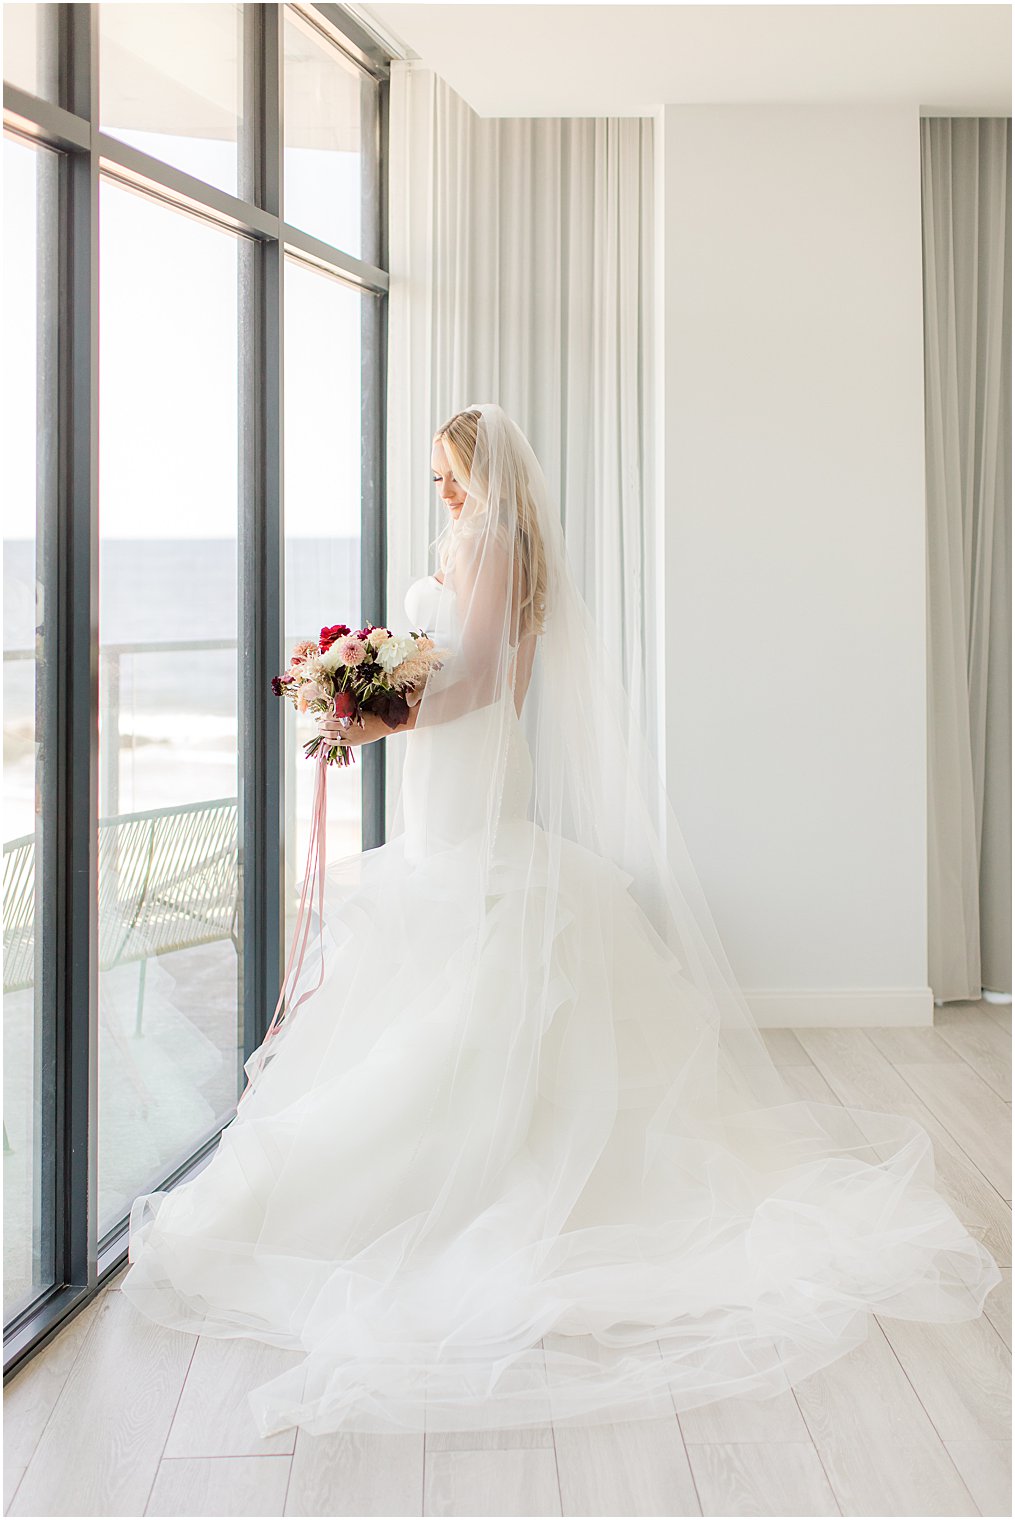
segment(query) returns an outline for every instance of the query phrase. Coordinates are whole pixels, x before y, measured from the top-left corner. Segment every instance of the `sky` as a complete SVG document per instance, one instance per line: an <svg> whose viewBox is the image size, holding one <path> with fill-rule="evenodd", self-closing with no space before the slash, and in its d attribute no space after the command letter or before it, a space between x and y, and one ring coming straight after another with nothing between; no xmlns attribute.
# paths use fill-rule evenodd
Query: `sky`
<svg viewBox="0 0 1015 1520"><path fill-rule="evenodd" d="M100 419L99 474L101 536L123 538L228 538L237 535L237 337L239 238L105 179L100 185ZM359 536L360 297L353 289L287 258L285 268L284 385L284 488L287 537ZM7 362L4 367L4 537L29 538L35 535L36 343L35 154L41 151L4 138L4 319ZM358 154L286 148L287 208L300 207L307 222L323 216L307 231L359 250ZM225 187L235 182L235 143L125 131L115 135Z"/></svg>

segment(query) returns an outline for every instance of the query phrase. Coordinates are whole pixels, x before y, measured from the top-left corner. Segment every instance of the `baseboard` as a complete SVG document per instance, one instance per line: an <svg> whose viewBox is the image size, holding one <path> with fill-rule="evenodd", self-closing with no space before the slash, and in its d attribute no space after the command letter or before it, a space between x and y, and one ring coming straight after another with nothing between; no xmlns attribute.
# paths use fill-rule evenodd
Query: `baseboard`
<svg viewBox="0 0 1015 1520"><path fill-rule="evenodd" d="M933 1025L933 994L930 988L888 988L854 989L792 989L742 990L754 1017L760 1028L818 1028L925 1027Z"/></svg>

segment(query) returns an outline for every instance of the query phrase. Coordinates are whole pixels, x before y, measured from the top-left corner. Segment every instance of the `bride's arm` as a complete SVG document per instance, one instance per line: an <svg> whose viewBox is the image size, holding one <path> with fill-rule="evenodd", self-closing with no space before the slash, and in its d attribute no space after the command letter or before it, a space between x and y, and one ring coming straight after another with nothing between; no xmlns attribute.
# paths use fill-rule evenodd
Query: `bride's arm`
<svg viewBox="0 0 1015 1520"><path fill-rule="evenodd" d="M343 732L337 721L320 715L318 724L327 739L358 745L414 729L421 711L425 711L425 726L450 721L497 701L509 676L511 657L507 642L507 620L510 597L508 582L511 572L510 555L502 545L487 539L475 553L461 552L457 558L451 592L456 598L457 621L461 631L460 644L439 669L433 672L420 692L411 695L407 719L393 728L376 715L364 715L364 725L353 723Z"/></svg>
<svg viewBox="0 0 1015 1520"><path fill-rule="evenodd" d="M392 729L378 719L360 731L362 743L415 728L421 712L423 726L449 722L497 702L504 690L511 664L508 623L511 594L512 556L503 543L490 534L473 546L460 545L448 591L456 599L454 620L460 633L455 647L439 669L432 671L422 690L412 695L407 720Z"/></svg>
<svg viewBox="0 0 1015 1520"><path fill-rule="evenodd" d="M410 706L408 719L394 728L387 724L376 714L365 713L362 727L355 722L344 725L332 716L321 713L315 716L318 728L324 738L333 743L344 743L354 747L375 741L395 733L403 733L414 727L418 713L418 706Z"/></svg>

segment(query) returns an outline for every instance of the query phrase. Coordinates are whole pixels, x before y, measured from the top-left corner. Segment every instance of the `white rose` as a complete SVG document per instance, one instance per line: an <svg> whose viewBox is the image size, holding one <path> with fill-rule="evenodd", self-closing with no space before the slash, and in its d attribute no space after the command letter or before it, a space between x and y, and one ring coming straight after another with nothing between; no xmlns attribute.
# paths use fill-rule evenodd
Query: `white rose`
<svg viewBox="0 0 1015 1520"><path fill-rule="evenodd" d="M377 654L377 660L382 669L389 674L405 660L416 655L416 642L410 637L397 637L393 636L382 644Z"/></svg>
<svg viewBox="0 0 1015 1520"><path fill-rule="evenodd" d="M330 668L326 665L323 656L312 656L301 663L298 669L302 680L313 680Z"/></svg>
<svg viewBox="0 0 1015 1520"><path fill-rule="evenodd" d="M318 657L317 663L322 670L334 673L338 666L344 664L340 654L339 647L341 640L336 640L326 652Z"/></svg>

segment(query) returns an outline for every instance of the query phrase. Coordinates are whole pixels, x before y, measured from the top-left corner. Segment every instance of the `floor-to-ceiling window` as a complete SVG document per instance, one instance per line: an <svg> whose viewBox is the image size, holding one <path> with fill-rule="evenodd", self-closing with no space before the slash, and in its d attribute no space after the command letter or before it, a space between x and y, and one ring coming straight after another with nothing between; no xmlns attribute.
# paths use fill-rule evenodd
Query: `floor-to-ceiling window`
<svg viewBox="0 0 1015 1520"><path fill-rule="evenodd" d="M4 434L4 1107L5 1369L18 1365L124 1256L130 1204L139 1193L173 1185L207 1156L243 1091L243 1062L264 1036L280 984L304 870L313 768L301 746L314 730L270 691L294 639L314 636L324 622L381 620L383 608L384 177L388 58L339 5L121 4L80 6L17 5L4 7L4 292L6 335ZM380 841L383 746L371 746L329 777L329 859Z"/></svg>
<svg viewBox="0 0 1015 1520"><path fill-rule="evenodd" d="M99 185L100 251L99 566L99 1233L114 1227L138 1192L175 1167L227 1117L236 1100L236 1049L242 1041L238 875L239 723L237 573L239 528L237 367L238 289L235 236L105 179Z"/></svg>
<svg viewBox="0 0 1015 1520"><path fill-rule="evenodd" d="M361 338L358 295L342 283L287 258L285 266L285 330L286 542L285 626L287 647L318 635L322 626L350 621L361 605L362 491L358 418L361 400ZM307 851L315 775L302 746L318 732L312 718L285 702L287 835L290 873L302 873ZM362 760L370 758L368 746L357 753L354 764L329 778L326 859L360 849L362 836Z"/></svg>
<svg viewBox="0 0 1015 1520"><path fill-rule="evenodd" d="M46 968L55 927L42 902L43 866L50 843L41 801L52 782L51 753L43 744L53 689L43 641L47 615L43 594L56 531L56 485L53 453L46 436L55 425L57 394L56 334L51 319L56 273L54 254L58 213L59 158L50 148L5 137L3 291L6 377L2 423L4 483L3 611L4 923L3 1055L4 1297L5 1321L51 1289L56 1271L53 1128L56 1112L52 1074L54 1019Z"/></svg>

